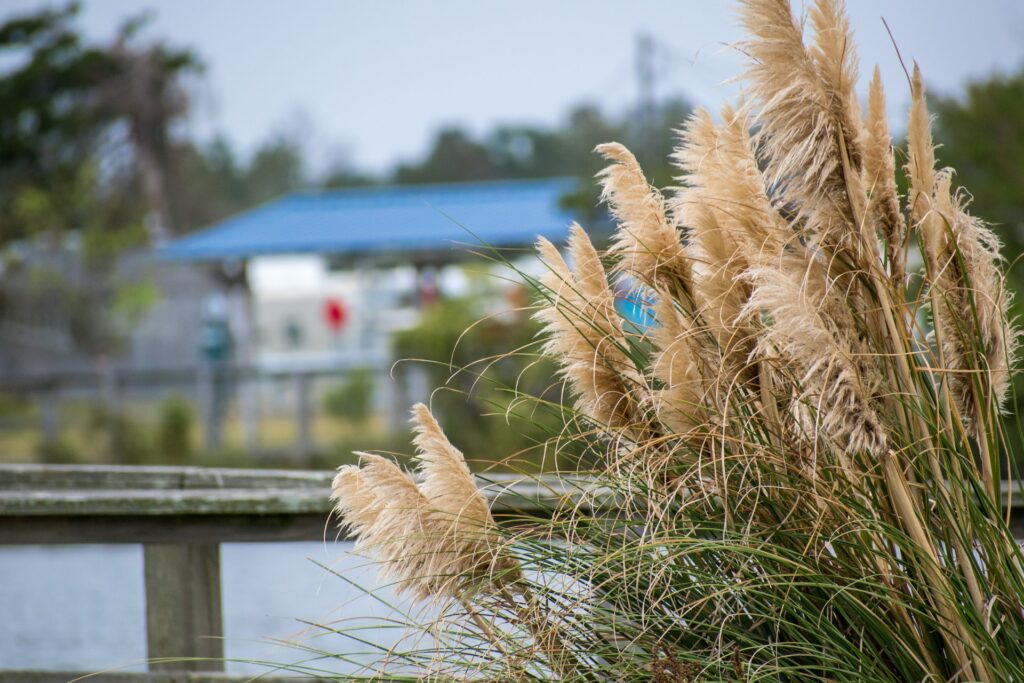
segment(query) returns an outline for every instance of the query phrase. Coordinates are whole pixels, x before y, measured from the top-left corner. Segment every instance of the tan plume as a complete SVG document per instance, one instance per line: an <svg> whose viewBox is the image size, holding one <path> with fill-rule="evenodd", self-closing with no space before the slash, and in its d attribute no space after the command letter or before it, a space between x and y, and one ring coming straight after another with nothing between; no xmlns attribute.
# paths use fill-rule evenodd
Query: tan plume
<svg viewBox="0 0 1024 683"><path fill-rule="evenodd" d="M682 299L690 296L691 267L683 246L680 233L670 221L666 213L665 201L658 189L651 187L633 153L619 143L607 143L598 146L595 150L612 163L599 174L602 187L602 200L606 202L618 223L610 251L621 258L616 268L652 288L660 288L677 293Z"/></svg>
<svg viewBox="0 0 1024 683"><path fill-rule="evenodd" d="M333 495L342 523L357 535L355 551L375 558L384 577L395 581L398 593L411 593L418 600L450 594L448 583L448 567L452 562L452 549L444 546L444 532L440 533L427 501L410 476L389 460L372 454L360 453L360 467L342 467L335 478Z"/></svg>
<svg viewBox="0 0 1024 683"><path fill-rule="evenodd" d="M851 166L857 171L862 167L861 130L860 112L855 90L859 70L853 36L843 3L839 0L816 0L809 10L809 17L816 37L810 52L816 63L830 111L830 118L835 121L845 145Z"/></svg>
<svg viewBox="0 0 1024 683"><path fill-rule="evenodd" d="M397 591L410 593L419 600L443 597L462 598L475 591L511 580L518 570L516 565L501 549L495 523L467 468L460 473L461 454L452 447L431 417L429 423L423 423L421 451L423 483L419 484L390 460L373 454L359 452L360 466L341 466L334 480L332 497L342 525L357 537L355 551L371 556L379 565L383 576L395 581ZM444 494L428 497L444 486L451 487ZM417 420L423 420L423 413L417 408Z"/></svg>
<svg viewBox="0 0 1024 683"><path fill-rule="evenodd" d="M868 111L865 125L866 135L864 146L864 178L869 197L868 219L873 222L885 241L887 258L889 265L891 278L894 283L903 283L906 278L906 227L901 211L895 176L895 167L890 133L885 108L885 96L879 69L876 65L871 82L868 95Z"/></svg>
<svg viewBox="0 0 1024 683"><path fill-rule="evenodd" d="M769 184L785 204L795 211L808 235L830 251L847 254L853 265L865 269L871 265L864 250L859 226L863 207L863 187L858 173L862 162L859 144L859 117L853 92L855 60L847 22L840 6L831 0L818 0L811 15L818 37L813 52L804 47L802 32L791 11L789 0L748 0L741 5L741 21L754 38L742 45L752 62L745 74L760 130L758 135Z"/></svg>
<svg viewBox="0 0 1024 683"><path fill-rule="evenodd" d="M990 404L1001 407L1009 390L1011 368L1016 351L1018 335L1011 325L1009 310L1011 299L1000 272L1000 242L994 233L980 220L966 213L966 199L962 193L952 193L952 172L946 170L937 174L933 214L925 221L931 233L926 242L938 248L933 258L937 268L931 280L936 291L934 315L943 350L943 358L953 399L972 433L978 436L978 425Z"/></svg>
<svg viewBox="0 0 1024 683"><path fill-rule="evenodd" d="M931 127L931 120L927 107L923 80L919 67L915 63L912 81L912 99L907 130L908 160L905 168L909 183L908 201L912 226L919 226L931 209L931 200L935 185L935 153Z"/></svg>
<svg viewBox="0 0 1024 683"><path fill-rule="evenodd" d="M414 441L417 451L418 470L422 477L419 488L433 510L445 517L452 544L458 546L458 555L463 566L461 572L463 576L490 581L496 572L506 573L513 570L516 565L501 552L501 538L485 497L478 487L461 451L453 446L428 408L422 402L413 406Z"/></svg>
<svg viewBox="0 0 1024 683"><path fill-rule="evenodd" d="M700 314L705 322L714 333L723 352L728 356L728 349L741 347L748 334L739 324L740 313L749 295L749 287L740 277L747 267L742 246L745 236L737 232L735 223L728 214L733 208L728 198L715 195L730 182L733 165L721 158L724 151L719 148L719 131L708 111L700 109L687 121L683 130L681 144L673 155L673 161L683 172L684 186L676 192L672 203L673 212L691 232L689 250L693 263L694 292Z"/></svg>
<svg viewBox="0 0 1024 683"><path fill-rule="evenodd" d="M768 319L759 338L758 352L766 358L777 357L781 366L794 368L798 385L801 390L800 403L814 414L815 436L834 443L848 456L862 451L878 456L885 452L887 439L880 419L872 403L869 379L862 375L855 350L838 328L837 319L843 315L834 300L830 302L827 281L812 261L800 260L796 264L783 268L761 267L752 269L749 276L754 286L747 313L759 318L764 314Z"/></svg>
<svg viewBox="0 0 1024 683"><path fill-rule="evenodd" d="M694 262L694 292L703 320L717 337L725 369L720 380L730 385L737 376L750 378L753 368L749 365L754 343L754 330L741 314L750 297L750 282L743 276L751 267L775 261L797 236L773 206L766 192L764 177L758 166L746 116L727 107L722 112L723 123L716 125L707 111L699 110L689 119L683 131L682 144L673 159L683 172L684 187L676 196L673 208L692 231L691 252Z"/></svg>
<svg viewBox="0 0 1024 683"><path fill-rule="evenodd" d="M582 413L602 425L634 432L639 428L642 405L647 402L646 383L625 351L627 343L620 318L615 308L615 300L599 257L585 232L575 223L571 230L569 248L576 272L571 271L553 244L542 237L538 242L538 252L549 270L541 279L551 297L550 303L537 311L536 318L544 324L544 352L559 362L563 376L568 380L577 398L576 405Z"/></svg>

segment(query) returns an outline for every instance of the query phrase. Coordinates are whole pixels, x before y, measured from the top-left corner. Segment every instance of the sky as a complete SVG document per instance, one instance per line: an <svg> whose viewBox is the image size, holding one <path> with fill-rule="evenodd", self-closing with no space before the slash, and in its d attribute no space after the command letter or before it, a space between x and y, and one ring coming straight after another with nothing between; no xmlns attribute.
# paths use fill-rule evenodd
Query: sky
<svg viewBox="0 0 1024 683"><path fill-rule="evenodd" d="M298 136L316 164L326 166L340 159L379 174L400 160L415 160L426 152L433 133L443 125L460 124L480 133L499 123L555 124L575 102L588 101L618 113L637 102L636 36L647 33L654 41L655 96L680 95L714 110L736 94L736 86L725 84L743 66L742 56L731 45L741 37L731 2L716 0L446 0L442 2L383 0L83 0L82 29L91 37L108 40L124 18L151 9L156 16L143 36L193 48L204 60L207 72L193 87L189 132L204 140L221 133L246 154L273 133ZM955 95L967 80L996 72L1011 72L1024 64L1024 3L1017 0L849 0L849 10L865 75L874 63L880 64L887 88L894 128L901 130L902 112L909 99L907 82L881 17L885 17L905 62L919 61L929 89ZM0 0L0 18L53 3L40 0ZM802 0L793 0L797 12L803 12Z"/></svg>

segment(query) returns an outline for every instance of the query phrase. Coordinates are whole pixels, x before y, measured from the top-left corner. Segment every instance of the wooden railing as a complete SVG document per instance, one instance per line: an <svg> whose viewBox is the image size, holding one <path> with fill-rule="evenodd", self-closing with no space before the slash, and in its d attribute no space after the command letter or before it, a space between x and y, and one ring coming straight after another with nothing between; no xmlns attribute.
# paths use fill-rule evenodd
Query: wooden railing
<svg viewBox="0 0 1024 683"><path fill-rule="evenodd" d="M336 537L335 525L329 519L330 472L211 469L207 468L29 465L0 465L0 544L136 543L144 547L147 653L151 660L178 658L173 661L151 661L148 672L105 673L86 679L92 683L192 683L252 680L247 677L223 674L223 618L221 608L220 543L226 542L319 540ZM486 489L499 519L551 509L552 500L566 494L564 483L518 484L500 479ZM0 670L0 683L52 683L68 681L85 673ZM1018 490L1011 512L1011 526L1017 538L1024 538L1024 503ZM261 683L286 680L260 676Z"/></svg>
<svg viewBox="0 0 1024 683"><path fill-rule="evenodd" d="M0 465L0 544L138 543L144 546L147 648L148 658L197 658L149 665L150 673L101 674L89 681L149 682L224 680L210 675L223 669L223 622L221 610L220 543L230 541L290 541L323 539L328 524L330 473L266 471L163 467L111 467ZM46 683L71 680L73 672L0 672L0 681ZM186 675L191 670L205 675Z"/></svg>
<svg viewBox="0 0 1024 683"><path fill-rule="evenodd" d="M179 658L175 661L150 662L148 672L105 673L86 679L91 683L156 683L251 680L223 675L223 619L221 607L220 542L310 541L336 537L336 526L329 520L331 472L317 472L167 467L0 465L0 544L33 544L130 543L143 545L148 659ZM534 485L508 484L489 487L497 515L542 508L541 502L558 492ZM52 683L67 681L85 673L0 670L0 683ZM261 683L286 679L259 677Z"/></svg>

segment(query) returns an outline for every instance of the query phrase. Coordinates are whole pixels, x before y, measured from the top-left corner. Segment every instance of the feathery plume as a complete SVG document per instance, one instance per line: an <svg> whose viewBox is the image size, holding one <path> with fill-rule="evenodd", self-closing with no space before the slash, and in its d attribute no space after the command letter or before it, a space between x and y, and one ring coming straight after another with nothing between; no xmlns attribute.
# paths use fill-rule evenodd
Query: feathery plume
<svg viewBox="0 0 1024 683"><path fill-rule="evenodd" d="M501 553L499 534L485 497L479 489L461 451L453 446L427 407L420 402L413 407L414 441L417 451L418 471L423 476L418 488L434 510L446 517L451 543L457 547L457 555L460 559L460 575L489 582L498 571L506 573L515 569L515 563Z"/></svg>
<svg viewBox="0 0 1024 683"><path fill-rule="evenodd" d="M395 581L399 593L410 593L418 600L442 597L462 598L487 586L506 582L517 576L518 566L500 550L496 525L482 495L476 487L460 452L453 448L425 406L417 406L415 415L423 483L418 485L413 478L388 459L370 453L360 453L360 466L342 466L334 478L332 496L342 526L358 537L354 550L372 557L380 566L382 575Z"/></svg>
<svg viewBox="0 0 1024 683"><path fill-rule="evenodd" d="M829 250L847 252L855 265L865 267L859 229L863 189L858 174L861 162L853 73L856 64L847 22L841 8L831 0L818 0L813 15L818 41L812 53L804 46L802 32L791 11L789 0L747 0L740 11L741 21L754 38L743 45L752 62L745 74L750 85L748 91L757 107L755 122L760 125L759 139L769 184L800 217L808 234Z"/></svg>
<svg viewBox="0 0 1024 683"><path fill-rule="evenodd" d="M864 147L864 178L869 197L868 216L885 240L887 260L889 264L891 278L894 283L903 283L906 278L906 259L905 252L906 228L901 211L895 176L895 168L891 140L885 108L885 97L880 71L876 65L869 88L867 118L865 123L866 135Z"/></svg>
<svg viewBox="0 0 1024 683"><path fill-rule="evenodd" d="M858 77L858 62L848 18L841 0L816 0L809 10L809 16L816 38L810 52L818 68L818 74L827 97L831 119L836 122L853 168L858 170L862 167L861 132L861 119L855 88Z"/></svg>
<svg viewBox="0 0 1024 683"><path fill-rule="evenodd" d="M717 208L721 221L736 238L747 263L752 265L776 258L787 249L796 236L785 219L776 210L766 191L766 181L757 163L753 141L750 136L750 122L744 114L726 106L721 111L722 124L714 127L713 147L703 157L703 163L689 179L692 184L703 188L705 202Z"/></svg>
<svg viewBox="0 0 1024 683"><path fill-rule="evenodd" d="M694 262L695 294L703 320L716 335L726 370L721 379L727 386L739 375L750 378L753 372L750 362L756 332L742 314L750 295L750 282L743 276L752 266L774 263L795 241L796 235L772 204L766 192L764 176L758 167L746 117L726 106L722 113L723 124L716 126L707 110L698 110L685 125L681 146L674 155L674 160L684 173L682 179L686 186L677 196L674 208L692 230L691 251Z"/></svg>
<svg viewBox="0 0 1024 683"><path fill-rule="evenodd" d="M932 138L931 121L926 102L924 84L919 67L915 62L912 80L912 101L909 115L907 131L908 159L905 169L909 182L909 194L908 199L912 226L919 227L931 208L931 199L935 186L935 152Z"/></svg>
<svg viewBox="0 0 1024 683"><path fill-rule="evenodd" d="M871 404L870 388L859 370L855 352L843 334L839 334L833 317L837 309L827 302L824 273L814 277L814 270L808 269L801 278L798 266L785 268L760 267L752 269L748 276L753 284L752 295L744 313L757 318L765 311L770 318L758 340L758 352L765 357L778 356L783 364L790 363L798 370L798 385L802 392L799 402L813 411L816 417L816 435L835 443L847 456L862 451L880 457L886 450L886 437L880 418Z"/></svg>
<svg viewBox="0 0 1024 683"><path fill-rule="evenodd" d="M683 246L680 233L667 217L664 198L658 190L650 186L637 160L629 150L619 143L607 143L597 146L595 150L612 163L599 174L602 190L602 200L607 203L618 224L610 250L621 257L616 269L653 288L660 288L675 292L685 297L690 296L691 266Z"/></svg>
<svg viewBox="0 0 1024 683"><path fill-rule="evenodd" d="M542 237L538 242L538 252L549 270L540 280L552 295L552 302L538 311L534 316L545 325L543 333L547 336L543 351L560 363L562 375L568 380L577 398L577 409L602 425L636 431L641 416L639 407L646 401L646 383L625 352L626 340L604 269L597 253L584 231L575 223L571 229L569 248L576 272L570 270L552 243Z"/></svg>
<svg viewBox="0 0 1024 683"><path fill-rule="evenodd" d="M366 481L363 472L358 466L340 466L332 483L332 498L335 502L335 510L341 521L341 527L357 537L363 535L375 522L383 505L373 488Z"/></svg>
<svg viewBox="0 0 1024 683"><path fill-rule="evenodd" d="M1010 323L1009 310L1012 296L1006 289L999 269L1001 244L995 234L980 220L966 213L964 194L951 191L952 172L947 169L938 173L933 203L935 213L926 220L932 234L929 240L937 249L934 258L937 269L931 280L937 294L934 316L943 348L943 358L952 396L971 433L978 437L978 423L988 405L1002 406L1009 390L1010 374L1018 338Z"/></svg>
<svg viewBox="0 0 1024 683"><path fill-rule="evenodd" d="M748 336L738 325L740 313L749 295L749 287L740 277L748 265L741 247L744 237L728 213L734 209L730 198L732 191L730 184L733 164L721 157L729 152L719 147L719 131L709 113L701 107L685 123L680 147L673 153L673 162L682 170L684 186L677 191L672 202L672 211L692 233L688 250L693 263L694 294L700 315L716 336L720 347L726 355Z"/></svg>
<svg viewBox="0 0 1024 683"><path fill-rule="evenodd" d="M343 525L357 535L355 551L372 557L379 564L382 576L394 580L399 593L410 593L418 600L451 594L446 566L452 563L452 549L445 546L445 533L439 533L438 519L432 514L428 502L409 475L388 459L368 453L360 453L360 467L341 467L334 481L333 499Z"/></svg>

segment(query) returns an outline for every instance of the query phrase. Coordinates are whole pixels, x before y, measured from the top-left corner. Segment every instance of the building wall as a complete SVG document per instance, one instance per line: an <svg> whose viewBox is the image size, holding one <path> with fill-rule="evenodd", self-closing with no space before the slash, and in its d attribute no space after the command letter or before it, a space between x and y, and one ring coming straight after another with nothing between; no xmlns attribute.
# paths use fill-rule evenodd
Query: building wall
<svg viewBox="0 0 1024 683"><path fill-rule="evenodd" d="M7 273L1 282L4 304L0 312L0 373L34 373L88 369L96 364L101 354L87 352L76 345L68 310L59 295L39 295L39 273L58 273L67 288L87 286L86 275L75 251L41 250L27 255L15 273ZM105 360L118 366L133 369L194 365L198 357L198 343L204 308L209 300L217 295L220 286L207 266L160 262L151 250L125 254L117 265L116 278L134 281L141 279L154 285L156 297L137 325L128 332L120 349L112 349Z"/></svg>

